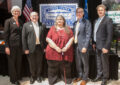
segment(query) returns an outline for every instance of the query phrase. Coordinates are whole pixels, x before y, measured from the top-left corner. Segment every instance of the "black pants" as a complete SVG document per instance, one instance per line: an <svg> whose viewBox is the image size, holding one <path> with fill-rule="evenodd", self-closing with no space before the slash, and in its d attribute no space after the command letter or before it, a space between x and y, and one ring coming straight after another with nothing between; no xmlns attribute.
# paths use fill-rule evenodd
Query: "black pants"
<svg viewBox="0 0 120 85"><path fill-rule="evenodd" d="M66 78L66 83L70 84L72 82L71 77L71 63L67 61L59 61L49 60L47 61L48 65L48 76L49 84L53 84L57 82L57 79L59 78L59 74L60 72L63 82ZM64 77L64 73L65 71L65 75Z"/></svg>
<svg viewBox="0 0 120 85"><path fill-rule="evenodd" d="M21 46L13 46L11 47L10 48L10 56L8 56L8 64L9 72L10 80L13 84L14 83L19 80L21 80L21 68L22 56L22 52L23 54Z"/></svg>
<svg viewBox="0 0 120 85"><path fill-rule="evenodd" d="M31 53L27 56L29 63L31 76L32 78L37 79L39 77L41 77L42 66L43 52L43 51L40 45L36 45L36 47L33 53Z"/></svg>
<svg viewBox="0 0 120 85"><path fill-rule="evenodd" d="M97 68L97 77L102 77L104 79L108 79L109 77L109 58L108 53L104 53L106 54L102 53L102 51L98 49L96 49L96 54Z"/></svg>
<svg viewBox="0 0 120 85"><path fill-rule="evenodd" d="M77 46L76 49L75 59L76 63L76 67L78 75L78 78L82 78L83 80L87 80L88 79L89 67L89 57L88 52L84 53L81 53L81 52Z"/></svg>

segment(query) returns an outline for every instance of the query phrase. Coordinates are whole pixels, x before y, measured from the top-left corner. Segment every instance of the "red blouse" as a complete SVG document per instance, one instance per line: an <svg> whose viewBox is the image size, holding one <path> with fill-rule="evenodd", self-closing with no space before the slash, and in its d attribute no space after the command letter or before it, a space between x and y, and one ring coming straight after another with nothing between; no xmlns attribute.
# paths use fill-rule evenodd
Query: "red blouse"
<svg viewBox="0 0 120 85"><path fill-rule="evenodd" d="M54 40L54 42L58 47L63 48L67 43L72 36L73 38L73 33L71 29L69 28L70 29L70 33L68 34L63 30L56 31L56 30L55 26L52 26L49 31L47 37L50 38L53 42ZM73 61L73 46L71 46L62 56L62 53L59 53L48 45L47 44L46 53L46 59L49 60L55 60L60 61L65 60L71 62Z"/></svg>

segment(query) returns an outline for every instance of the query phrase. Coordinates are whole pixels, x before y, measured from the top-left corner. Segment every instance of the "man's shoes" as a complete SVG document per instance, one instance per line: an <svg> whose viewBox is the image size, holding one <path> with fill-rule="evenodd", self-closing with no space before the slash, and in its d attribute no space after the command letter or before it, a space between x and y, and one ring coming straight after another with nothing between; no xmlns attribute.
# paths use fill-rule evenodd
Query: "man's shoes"
<svg viewBox="0 0 120 85"><path fill-rule="evenodd" d="M81 78L76 78L78 79L73 80L73 83L75 83L81 80Z"/></svg>
<svg viewBox="0 0 120 85"><path fill-rule="evenodd" d="M107 85L107 80L103 80L101 84L102 85Z"/></svg>
<svg viewBox="0 0 120 85"><path fill-rule="evenodd" d="M77 82L81 80L81 78L76 78L78 79L73 80L73 85L77 85Z"/></svg>
<svg viewBox="0 0 120 85"><path fill-rule="evenodd" d="M37 80L38 83L42 82L42 78L40 77L38 77Z"/></svg>
<svg viewBox="0 0 120 85"><path fill-rule="evenodd" d="M83 80L82 81L80 84L81 85L86 85L87 81Z"/></svg>
<svg viewBox="0 0 120 85"><path fill-rule="evenodd" d="M97 77L92 81L95 82L102 80L101 79L101 77Z"/></svg>
<svg viewBox="0 0 120 85"><path fill-rule="evenodd" d="M35 81L35 79L31 77L30 80L30 84L33 84Z"/></svg>

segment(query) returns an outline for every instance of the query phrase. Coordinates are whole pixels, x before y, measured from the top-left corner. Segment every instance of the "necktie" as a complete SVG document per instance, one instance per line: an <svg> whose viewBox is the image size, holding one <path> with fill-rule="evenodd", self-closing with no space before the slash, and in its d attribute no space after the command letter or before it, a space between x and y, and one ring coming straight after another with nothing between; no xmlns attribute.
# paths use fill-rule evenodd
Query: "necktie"
<svg viewBox="0 0 120 85"><path fill-rule="evenodd" d="M40 44L39 37L39 27L37 23L35 23L35 28L36 40L36 44ZM37 30L36 31L36 29L37 29Z"/></svg>
<svg viewBox="0 0 120 85"><path fill-rule="evenodd" d="M99 18L96 23L94 29L94 41L96 41L96 33L98 29L101 19Z"/></svg>
<svg viewBox="0 0 120 85"><path fill-rule="evenodd" d="M74 41L75 45L78 41L78 37L77 39L78 34L78 30L80 25L79 20L76 25L75 37Z"/></svg>
<svg viewBox="0 0 120 85"><path fill-rule="evenodd" d="M36 44L40 44L39 40L40 39L36 37Z"/></svg>

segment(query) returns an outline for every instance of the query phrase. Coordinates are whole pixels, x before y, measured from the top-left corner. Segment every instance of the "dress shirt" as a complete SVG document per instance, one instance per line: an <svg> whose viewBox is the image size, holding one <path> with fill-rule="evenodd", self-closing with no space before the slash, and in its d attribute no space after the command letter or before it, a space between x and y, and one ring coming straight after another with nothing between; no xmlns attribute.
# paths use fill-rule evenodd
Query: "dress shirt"
<svg viewBox="0 0 120 85"><path fill-rule="evenodd" d="M78 41L78 37L77 39L78 36L78 33L81 21L83 20L81 19L78 21L77 21L75 29L75 40L74 38L75 45Z"/></svg>
<svg viewBox="0 0 120 85"><path fill-rule="evenodd" d="M97 20L94 27L94 40L96 43L96 37L97 31L101 22L104 17L105 16L102 17L97 19Z"/></svg>
<svg viewBox="0 0 120 85"><path fill-rule="evenodd" d="M36 23L32 22L36 36L36 44L40 44L39 35L39 26L37 21Z"/></svg>

